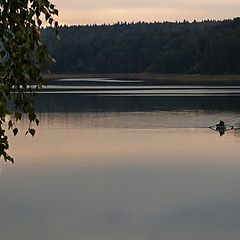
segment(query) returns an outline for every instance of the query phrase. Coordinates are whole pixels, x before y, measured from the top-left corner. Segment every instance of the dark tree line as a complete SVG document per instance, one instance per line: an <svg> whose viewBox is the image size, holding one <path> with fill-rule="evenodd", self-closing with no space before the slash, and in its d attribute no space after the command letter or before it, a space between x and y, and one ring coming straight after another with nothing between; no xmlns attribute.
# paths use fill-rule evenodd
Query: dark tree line
<svg viewBox="0 0 240 240"><path fill-rule="evenodd" d="M240 73L240 18L236 18L232 20L192 22L182 22L146 23L142 22L136 23L119 23L112 25L108 25L66 26L60 26L59 30L62 39L58 42L51 33L53 29L49 28L42 30L42 37L49 48L50 52L57 62L52 68L52 72L67 73L71 72L80 73L122 73L145 72L170 73Z"/></svg>

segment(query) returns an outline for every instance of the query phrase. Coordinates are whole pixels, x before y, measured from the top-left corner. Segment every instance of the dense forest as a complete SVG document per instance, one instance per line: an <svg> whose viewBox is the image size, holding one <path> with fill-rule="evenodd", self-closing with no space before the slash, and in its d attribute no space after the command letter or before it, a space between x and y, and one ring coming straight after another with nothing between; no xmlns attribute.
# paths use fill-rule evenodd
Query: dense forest
<svg viewBox="0 0 240 240"><path fill-rule="evenodd" d="M125 73L146 72L169 73L206 73L210 74L217 73L240 73L240 18L236 18L232 20L214 21L209 20L200 22L195 21L152 23L139 22L137 23L118 23L111 25L61 26L59 29L61 38L60 42L56 39L53 33L54 29L50 28L42 29L42 37L44 41L49 48L51 54L56 60L56 64L52 67L52 71L58 73Z"/></svg>

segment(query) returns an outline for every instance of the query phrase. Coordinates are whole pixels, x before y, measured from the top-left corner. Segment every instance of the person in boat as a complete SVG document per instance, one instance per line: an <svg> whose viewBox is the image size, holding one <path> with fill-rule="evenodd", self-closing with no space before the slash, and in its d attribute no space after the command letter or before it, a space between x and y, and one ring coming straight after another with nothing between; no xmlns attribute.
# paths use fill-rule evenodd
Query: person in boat
<svg viewBox="0 0 240 240"><path fill-rule="evenodd" d="M226 131L230 130L234 128L235 127L227 124L226 125L224 121L220 120L218 124L215 125L210 127L210 129L214 130L215 131L219 132L220 136L222 136L225 132Z"/></svg>
<svg viewBox="0 0 240 240"><path fill-rule="evenodd" d="M216 128L218 129L222 129L226 128L225 122L221 120L220 120L218 124L216 124Z"/></svg>
<svg viewBox="0 0 240 240"><path fill-rule="evenodd" d="M226 126L224 121L220 120L218 124L216 124L216 131L218 131L220 135L220 136L224 135L224 134L226 130Z"/></svg>

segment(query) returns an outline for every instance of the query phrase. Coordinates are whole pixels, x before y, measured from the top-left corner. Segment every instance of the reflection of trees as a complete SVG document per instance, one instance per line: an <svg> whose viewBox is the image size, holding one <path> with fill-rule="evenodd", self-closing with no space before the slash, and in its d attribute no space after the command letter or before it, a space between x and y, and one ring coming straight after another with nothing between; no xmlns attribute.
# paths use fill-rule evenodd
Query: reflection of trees
<svg viewBox="0 0 240 240"><path fill-rule="evenodd" d="M217 112L237 112L240 107L239 96L233 96L229 98L229 96L223 96L219 97L207 96L206 97L198 96L191 97L187 96L178 97L174 96L99 96L83 95L82 94L71 94L37 94L36 106L37 112L118 112L141 111L157 111L161 110L165 111L191 110Z"/></svg>

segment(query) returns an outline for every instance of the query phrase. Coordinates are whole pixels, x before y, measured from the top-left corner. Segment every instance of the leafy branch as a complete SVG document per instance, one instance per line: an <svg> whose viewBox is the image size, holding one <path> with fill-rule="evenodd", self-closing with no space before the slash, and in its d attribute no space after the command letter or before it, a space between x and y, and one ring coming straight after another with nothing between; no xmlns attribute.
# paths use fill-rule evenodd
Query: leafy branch
<svg viewBox="0 0 240 240"><path fill-rule="evenodd" d="M35 130L31 124L39 125L39 120L36 115L34 105L34 97L37 90L46 83L41 75L42 71L47 69L48 65L55 60L48 54L48 50L41 40L40 29L44 23L55 28L58 37L58 22L54 20L54 16L58 15L58 10L47 0L0 0L0 157L3 157L6 162L8 160L13 162L13 158L8 155L9 144L5 125L8 124L8 129L12 131L15 137L18 133L18 129L15 124L22 119L22 115L27 115L29 120L29 127L26 133L35 136Z"/></svg>

